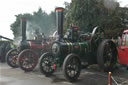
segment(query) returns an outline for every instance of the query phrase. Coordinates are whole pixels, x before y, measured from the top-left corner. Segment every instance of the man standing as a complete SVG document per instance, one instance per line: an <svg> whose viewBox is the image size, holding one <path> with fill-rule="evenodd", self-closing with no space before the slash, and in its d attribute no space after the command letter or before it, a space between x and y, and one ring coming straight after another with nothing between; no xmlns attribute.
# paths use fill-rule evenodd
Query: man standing
<svg viewBox="0 0 128 85"><path fill-rule="evenodd" d="M70 29L67 30L67 36L70 41L75 42L78 40L78 27L73 26L73 24L70 24Z"/></svg>

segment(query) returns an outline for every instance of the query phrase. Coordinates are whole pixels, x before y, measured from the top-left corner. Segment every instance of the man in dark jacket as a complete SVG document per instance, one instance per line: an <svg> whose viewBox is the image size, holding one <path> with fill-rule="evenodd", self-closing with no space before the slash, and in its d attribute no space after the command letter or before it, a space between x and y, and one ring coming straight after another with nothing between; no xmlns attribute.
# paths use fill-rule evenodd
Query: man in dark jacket
<svg viewBox="0 0 128 85"><path fill-rule="evenodd" d="M69 40L73 42L77 42L78 38L78 27L73 26L73 24L70 24L70 29L67 30L67 36Z"/></svg>

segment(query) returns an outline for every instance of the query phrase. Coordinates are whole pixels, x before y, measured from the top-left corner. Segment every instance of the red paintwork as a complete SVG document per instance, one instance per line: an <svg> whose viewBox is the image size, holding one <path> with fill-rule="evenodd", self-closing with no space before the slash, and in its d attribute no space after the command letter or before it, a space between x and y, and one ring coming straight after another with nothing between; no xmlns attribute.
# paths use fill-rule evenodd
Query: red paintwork
<svg viewBox="0 0 128 85"><path fill-rule="evenodd" d="M121 44L119 48L119 52L117 53L119 53L118 57L119 55L120 64L124 65L128 65L128 46L122 46L123 39L123 35L124 33L128 35L128 30L125 30L122 35ZM128 42L128 41L127 40L127 42Z"/></svg>
<svg viewBox="0 0 128 85"><path fill-rule="evenodd" d="M38 43L34 41L31 41L29 42L31 49L46 49L50 46L49 45L48 43Z"/></svg>

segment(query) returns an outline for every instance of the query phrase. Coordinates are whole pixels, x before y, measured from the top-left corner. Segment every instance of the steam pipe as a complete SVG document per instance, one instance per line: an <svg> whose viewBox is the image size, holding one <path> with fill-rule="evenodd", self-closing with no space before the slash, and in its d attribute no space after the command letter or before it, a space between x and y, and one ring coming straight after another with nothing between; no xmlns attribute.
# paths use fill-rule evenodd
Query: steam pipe
<svg viewBox="0 0 128 85"><path fill-rule="evenodd" d="M27 22L25 18L23 18L21 19L21 23L22 35L22 41L26 40L26 26Z"/></svg>
<svg viewBox="0 0 128 85"><path fill-rule="evenodd" d="M64 8L60 7L58 7L54 10L56 10L56 23L57 27L58 31L57 29L58 34L58 38L60 41L63 37L63 16Z"/></svg>

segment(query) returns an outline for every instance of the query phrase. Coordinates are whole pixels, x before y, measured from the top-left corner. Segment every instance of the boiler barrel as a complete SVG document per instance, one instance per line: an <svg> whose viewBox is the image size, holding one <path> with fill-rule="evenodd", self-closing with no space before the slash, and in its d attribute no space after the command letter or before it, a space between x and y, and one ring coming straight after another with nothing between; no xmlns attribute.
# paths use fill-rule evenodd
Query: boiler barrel
<svg viewBox="0 0 128 85"><path fill-rule="evenodd" d="M64 42L54 42L52 46L52 52L55 56L64 55L71 53L81 54L85 53L89 51L89 46L88 42L77 42L73 43L69 41L65 40Z"/></svg>

